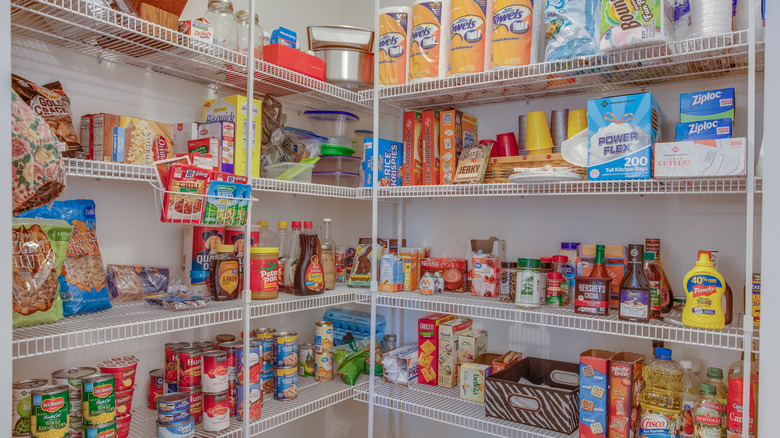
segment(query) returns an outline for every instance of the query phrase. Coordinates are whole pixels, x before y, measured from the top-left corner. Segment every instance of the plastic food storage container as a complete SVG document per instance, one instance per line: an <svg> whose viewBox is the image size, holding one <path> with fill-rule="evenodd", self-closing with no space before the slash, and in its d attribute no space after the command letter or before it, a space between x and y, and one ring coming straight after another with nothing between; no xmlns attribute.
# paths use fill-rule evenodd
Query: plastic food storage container
<svg viewBox="0 0 780 438"><path fill-rule="evenodd" d="M320 151L320 155L325 156L352 156L356 151L350 147L341 146L328 144L323 144Z"/></svg>
<svg viewBox="0 0 780 438"><path fill-rule="evenodd" d="M353 148L353 143L351 139L347 137L329 137L325 143L327 144L348 147Z"/></svg>
<svg viewBox="0 0 780 438"><path fill-rule="evenodd" d="M312 183L353 188L357 187L360 179L359 175L355 173L337 172L317 172L312 174Z"/></svg>
<svg viewBox="0 0 780 438"><path fill-rule="evenodd" d="M348 112L338 111L306 111L304 114L309 121L311 130L318 135L325 137L341 137L352 138L356 129L359 118L357 115Z"/></svg>
<svg viewBox="0 0 780 438"><path fill-rule="evenodd" d="M279 163L281 164L270 165L265 167L267 177L271 179L275 179L302 182L311 182L312 178L313 164L293 163Z"/></svg>
<svg viewBox="0 0 780 438"><path fill-rule="evenodd" d="M285 131L299 147L297 148L301 152L301 148L305 149L309 157L319 155L321 145L327 142L327 138L319 136L310 131L291 127L284 127Z"/></svg>
<svg viewBox="0 0 780 438"><path fill-rule="evenodd" d="M319 161L315 164L314 171L316 173L329 172L342 172L354 174L359 174L362 160L358 157L340 156L321 156Z"/></svg>

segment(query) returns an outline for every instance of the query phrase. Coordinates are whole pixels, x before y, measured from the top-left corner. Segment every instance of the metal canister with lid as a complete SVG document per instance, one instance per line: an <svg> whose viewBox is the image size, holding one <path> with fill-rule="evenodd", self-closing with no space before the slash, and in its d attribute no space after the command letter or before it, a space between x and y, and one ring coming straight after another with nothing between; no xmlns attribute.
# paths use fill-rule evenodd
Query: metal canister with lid
<svg viewBox="0 0 780 438"><path fill-rule="evenodd" d="M232 342L236 339L235 335L229 334L219 334L216 336L216 340L218 344L221 344L225 342Z"/></svg>
<svg viewBox="0 0 780 438"><path fill-rule="evenodd" d="M215 348L214 343L215 342L209 341L201 341L199 342L195 342L193 343L193 347L200 348L203 352L212 350Z"/></svg>
<svg viewBox="0 0 780 438"><path fill-rule="evenodd" d="M45 387L49 382L45 379L30 379L26 380L17 381L13 383L13 395L12 400L13 404L12 415L12 433L14 437L18 436L29 437L31 429L32 401L31 391Z"/></svg>
<svg viewBox="0 0 780 438"><path fill-rule="evenodd" d="M58 370L52 373L52 383L55 385L67 385L70 389L70 398L75 399L80 399L82 396L82 378L97 373L97 369L90 367L78 367Z"/></svg>
<svg viewBox="0 0 780 438"><path fill-rule="evenodd" d="M385 334L384 337L384 351L391 351L396 349L397 347L397 336L394 334Z"/></svg>
<svg viewBox="0 0 780 438"><path fill-rule="evenodd" d="M115 384L115 379L113 374L104 373L89 376L82 378L82 405L84 426L101 425L115 420L116 413Z"/></svg>

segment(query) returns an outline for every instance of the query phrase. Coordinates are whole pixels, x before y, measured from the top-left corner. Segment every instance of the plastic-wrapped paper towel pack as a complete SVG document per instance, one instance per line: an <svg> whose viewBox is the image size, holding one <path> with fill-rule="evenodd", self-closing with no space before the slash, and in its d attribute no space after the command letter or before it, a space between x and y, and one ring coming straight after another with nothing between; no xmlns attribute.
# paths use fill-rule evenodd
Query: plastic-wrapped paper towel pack
<svg viewBox="0 0 780 438"><path fill-rule="evenodd" d="M448 69L449 37L449 27L451 8L450 0L437 1L415 0L412 11L412 24L409 55L409 76L410 82L415 82L446 77Z"/></svg>
<svg viewBox="0 0 780 438"><path fill-rule="evenodd" d="M409 48L409 38L412 20L412 7L397 6L380 9L379 26L379 46L378 50L379 62L379 84L384 85L400 85L405 84L409 75L409 64L408 60Z"/></svg>
<svg viewBox="0 0 780 438"><path fill-rule="evenodd" d="M629 48L652 43L666 42L670 40L674 30L674 2L670 0L650 0L639 2L633 2L629 0L603 0L601 4L600 49L605 52Z"/></svg>
<svg viewBox="0 0 780 438"><path fill-rule="evenodd" d="M528 65L539 62L539 52L543 49L545 40L541 32L543 23L543 2L538 0L494 0L492 12L492 33L489 46L490 65L494 69L507 67Z"/></svg>

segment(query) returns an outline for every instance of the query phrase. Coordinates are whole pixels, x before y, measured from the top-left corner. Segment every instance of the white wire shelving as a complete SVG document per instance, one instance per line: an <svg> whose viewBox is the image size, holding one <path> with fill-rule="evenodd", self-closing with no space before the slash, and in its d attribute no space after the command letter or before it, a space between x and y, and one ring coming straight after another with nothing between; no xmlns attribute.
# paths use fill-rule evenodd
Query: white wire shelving
<svg viewBox="0 0 780 438"><path fill-rule="evenodd" d="M261 418L250 425L251 436L256 436L297 419L353 398L358 390L367 391L368 384L367 377L362 377L355 387L345 385L339 378L328 382L317 382L311 377L302 377L298 376L299 392L297 399L280 401L274 399L272 395L265 394L261 414ZM131 423L129 436L135 438L147 438L157 436L156 424L157 412L144 408L137 408ZM202 425L196 427L196 436L204 438L242 438L242 423L233 418L229 427L223 431L215 432L205 432Z"/></svg>
<svg viewBox="0 0 780 438"><path fill-rule="evenodd" d="M379 379L375 379L375 405L446 424L453 425L484 434L508 438L560 438L577 437L577 432L569 435L533 427L509 421L485 416L485 404L461 399L458 387L448 388L419 384L413 384L408 387L386 383ZM355 399L364 402L368 402L369 392L360 388L357 392Z"/></svg>
<svg viewBox="0 0 780 438"><path fill-rule="evenodd" d="M297 296L280 292L278 299L259 301L253 301L250 305L250 318L257 318L277 315L305 310L309 310L352 303L354 303L357 289L339 285L334 290L326 291L322 295L302 296Z"/></svg>

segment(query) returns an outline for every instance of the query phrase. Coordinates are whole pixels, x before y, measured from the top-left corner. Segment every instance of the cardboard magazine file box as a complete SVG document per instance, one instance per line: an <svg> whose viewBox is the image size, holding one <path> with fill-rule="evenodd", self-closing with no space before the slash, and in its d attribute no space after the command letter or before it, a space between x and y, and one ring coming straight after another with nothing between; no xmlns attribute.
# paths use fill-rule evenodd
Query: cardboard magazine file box
<svg viewBox="0 0 780 438"><path fill-rule="evenodd" d="M579 373L578 364L531 357L527 357L506 369L486 378L485 399L486 415L493 417L554 431L567 434L573 433L578 427L579 395ZM521 379L526 379L533 384L519 383Z"/></svg>

